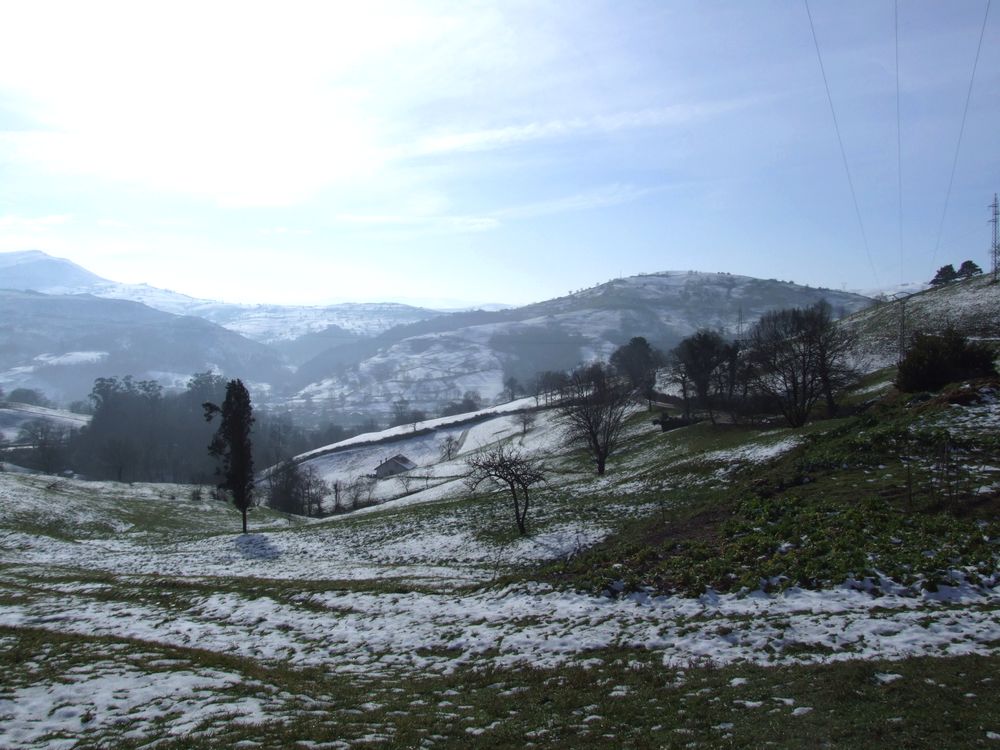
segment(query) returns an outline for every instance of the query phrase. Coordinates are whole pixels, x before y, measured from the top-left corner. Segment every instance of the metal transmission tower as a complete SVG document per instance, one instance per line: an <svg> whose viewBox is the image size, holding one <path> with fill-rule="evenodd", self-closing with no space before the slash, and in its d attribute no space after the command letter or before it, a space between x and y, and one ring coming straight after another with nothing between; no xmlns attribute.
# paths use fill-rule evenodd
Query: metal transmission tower
<svg viewBox="0 0 1000 750"><path fill-rule="evenodd" d="M907 347L907 340L906 303L911 294L904 292L900 292L892 295L891 299L898 304L898 322L897 363L901 363L905 356Z"/></svg>
<svg viewBox="0 0 1000 750"><path fill-rule="evenodd" d="M992 271L992 282L997 283L1000 278L1000 202L995 192L993 203L989 206L992 210L992 245L991 249Z"/></svg>

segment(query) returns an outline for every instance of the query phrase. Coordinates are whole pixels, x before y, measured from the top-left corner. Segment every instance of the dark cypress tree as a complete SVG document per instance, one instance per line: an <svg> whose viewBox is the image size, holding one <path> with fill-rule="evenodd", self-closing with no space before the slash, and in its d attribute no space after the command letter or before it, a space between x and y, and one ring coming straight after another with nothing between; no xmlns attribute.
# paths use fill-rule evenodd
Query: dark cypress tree
<svg viewBox="0 0 1000 750"><path fill-rule="evenodd" d="M205 419L210 422L216 413L221 415L220 425L208 448L211 456L221 459L222 480L219 487L230 492L235 506L242 513L243 533L247 533L247 511L251 507L253 498L253 470L251 430L254 421L249 393L240 379L227 382L225 399L221 407L208 401L203 404Z"/></svg>

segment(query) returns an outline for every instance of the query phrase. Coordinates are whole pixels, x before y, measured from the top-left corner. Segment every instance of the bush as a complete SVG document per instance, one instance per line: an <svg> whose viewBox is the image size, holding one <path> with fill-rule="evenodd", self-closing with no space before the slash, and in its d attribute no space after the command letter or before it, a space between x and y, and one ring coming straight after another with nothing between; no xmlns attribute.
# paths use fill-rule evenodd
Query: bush
<svg viewBox="0 0 1000 750"><path fill-rule="evenodd" d="M909 350L899 366L895 386L905 392L936 391L948 383L971 378L983 377L997 374L993 363L994 355L987 346L969 341L950 326L942 335L917 333Z"/></svg>

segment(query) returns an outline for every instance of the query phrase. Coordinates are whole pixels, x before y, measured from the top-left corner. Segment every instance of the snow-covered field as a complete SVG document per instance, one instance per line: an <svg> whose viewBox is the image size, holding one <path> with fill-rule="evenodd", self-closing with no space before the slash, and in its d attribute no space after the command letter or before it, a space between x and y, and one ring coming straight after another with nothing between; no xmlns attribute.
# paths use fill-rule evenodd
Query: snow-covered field
<svg viewBox="0 0 1000 750"><path fill-rule="evenodd" d="M654 456L680 455L682 432L672 436L669 450L643 414L627 432L636 449L599 481L564 447L554 415L542 414L524 436L517 416L502 413L466 425L435 424L439 431L408 437L402 427L383 445L364 439L304 458L327 480L341 480L372 469L380 456L404 453L416 462L427 488L361 512L317 521L289 518L258 508L251 513L251 534L238 535L239 516L226 505L184 486L95 483L0 472L0 654L16 633L41 631L84 638L73 655L38 653L0 693L0 747L75 747L80 733L110 731L123 722L130 741L182 735L192 728L262 720L293 699L260 679L163 651L186 648L275 669L317 669L349 679L394 681L460 671L601 664L606 653L630 649L653 655L668 680L680 670L701 666L820 664L852 660L997 653L1000 640L1000 594L986 586L942 587L932 595L884 586L885 595L871 596L860 581L821 591L682 596L612 596L565 590L524 578L529 565L565 560L616 530L624 520L653 513L662 487L684 485L683 469L654 480L641 473ZM467 453L502 438L547 462L550 483L536 492L530 537L512 535L507 495L485 493L473 498L458 477ZM704 451L698 460L710 468L770 461L799 445L799 437L780 431L749 433L737 447ZM955 423L972 430L996 426L998 405L988 400L957 413ZM461 440L461 454L448 462L439 457L445 435Z"/></svg>
<svg viewBox="0 0 1000 750"><path fill-rule="evenodd" d="M0 406L0 438L12 442L17 440L21 427L30 422L38 420L43 420L63 429L78 429L89 423L91 416L73 413L68 411L18 403L4 402Z"/></svg>

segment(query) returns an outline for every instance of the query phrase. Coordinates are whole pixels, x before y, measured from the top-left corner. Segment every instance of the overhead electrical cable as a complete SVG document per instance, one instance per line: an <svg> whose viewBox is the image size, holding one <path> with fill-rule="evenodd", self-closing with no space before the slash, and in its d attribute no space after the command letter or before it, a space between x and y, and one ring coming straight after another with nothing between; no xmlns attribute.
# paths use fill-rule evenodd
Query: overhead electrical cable
<svg viewBox="0 0 1000 750"><path fill-rule="evenodd" d="M975 77L990 10L991 0L987 0L981 31L972 70L961 122L943 209L936 240L931 258L931 265L933 265L939 249L952 190L968 112L974 85Z"/></svg>
<svg viewBox="0 0 1000 750"><path fill-rule="evenodd" d="M868 240L861 214L857 197L847 158L839 125L827 78L808 0L803 0L806 10L823 81L842 158L865 250L875 281L876 288L881 287L872 257Z"/></svg>

